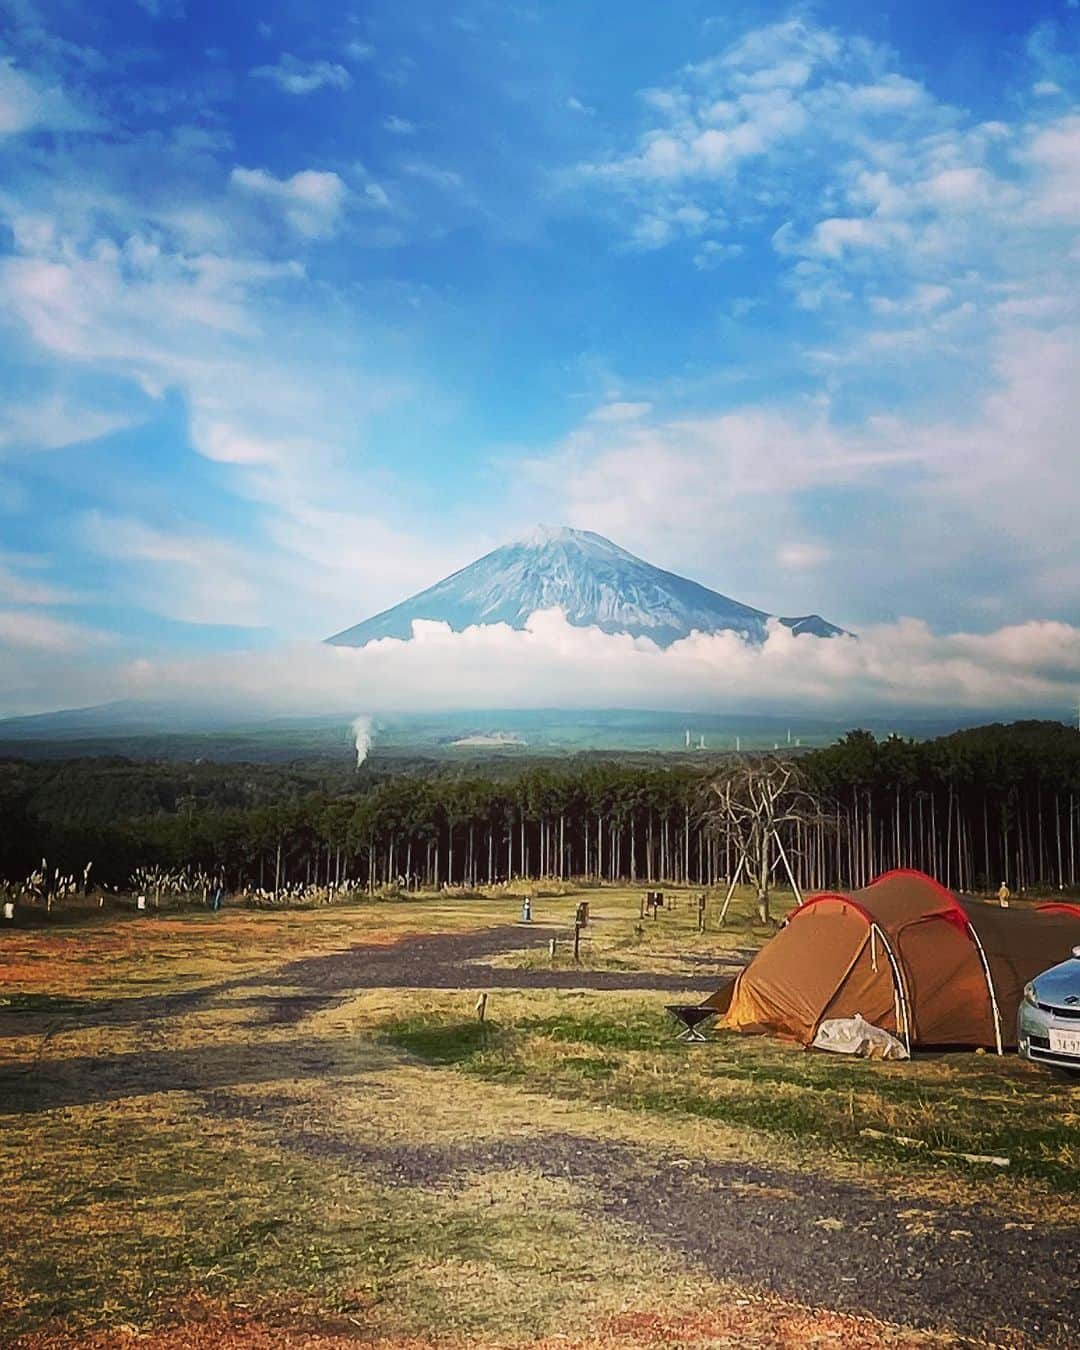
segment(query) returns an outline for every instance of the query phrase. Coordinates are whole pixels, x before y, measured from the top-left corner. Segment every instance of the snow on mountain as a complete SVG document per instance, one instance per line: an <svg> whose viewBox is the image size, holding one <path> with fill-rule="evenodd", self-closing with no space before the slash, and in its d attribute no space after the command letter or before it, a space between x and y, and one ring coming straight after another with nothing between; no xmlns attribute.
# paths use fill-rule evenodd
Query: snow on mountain
<svg viewBox="0 0 1080 1350"><path fill-rule="evenodd" d="M754 641L763 640L769 615L685 578L653 566L593 532L539 526L524 537L503 546L411 598L326 640L334 645L360 647L378 638L410 638L414 619L442 621L458 632L471 625L503 623L520 630L535 610L559 607L571 624L647 637L664 647L696 630L707 634L731 629ZM844 631L816 615L779 619L796 633L830 638Z"/></svg>

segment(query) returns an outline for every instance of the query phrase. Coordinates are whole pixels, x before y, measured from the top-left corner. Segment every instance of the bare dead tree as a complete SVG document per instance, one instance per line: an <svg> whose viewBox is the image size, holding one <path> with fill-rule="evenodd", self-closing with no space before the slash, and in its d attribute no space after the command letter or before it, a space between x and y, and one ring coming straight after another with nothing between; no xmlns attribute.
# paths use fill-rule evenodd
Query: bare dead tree
<svg viewBox="0 0 1080 1350"><path fill-rule="evenodd" d="M800 889L791 863L800 857L799 839L811 838L830 827L833 819L822 802L808 788L796 762L772 755L739 761L708 784L703 817L707 830L729 842L736 865L730 880L730 889L720 917L722 922L739 876L744 874L755 889L759 921L767 924L770 919L770 894L774 870L782 864L798 897Z"/></svg>

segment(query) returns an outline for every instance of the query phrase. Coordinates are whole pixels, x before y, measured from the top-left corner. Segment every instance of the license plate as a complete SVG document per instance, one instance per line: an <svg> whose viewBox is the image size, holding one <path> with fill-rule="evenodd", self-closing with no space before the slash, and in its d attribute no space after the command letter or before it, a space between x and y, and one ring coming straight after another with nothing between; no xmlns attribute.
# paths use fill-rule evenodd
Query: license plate
<svg viewBox="0 0 1080 1350"><path fill-rule="evenodd" d="M1048 1029L1050 1048L1052 1052L1080 1057L1080 1031L1066 1031L1055 1029Z"/></svg>

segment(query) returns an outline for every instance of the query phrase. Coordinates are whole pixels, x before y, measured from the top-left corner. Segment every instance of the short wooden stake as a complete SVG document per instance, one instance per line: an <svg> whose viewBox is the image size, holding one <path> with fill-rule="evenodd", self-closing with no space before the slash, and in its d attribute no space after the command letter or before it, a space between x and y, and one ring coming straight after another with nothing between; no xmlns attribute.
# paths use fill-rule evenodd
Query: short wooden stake
<svg viewBox="0 0 1080 1350"><path fill-rule="evenodd" d="M549 941L549 957L551 961L554 961L556 953L556 939L552 937Z"/></svg>
<svg viewBox="0 0 1080 1350"><path fill-rule="evenodd" d="M573 958L575 963L579 962L580 940L581 928L579 924L575 924L574 937L574 943Z"/></svg>
<svg viewBox="0 0 1080 1350"><path fill-rule="evenodd" d="M483 992L479 996L476 1002L475 1008L479 1022L483 1023L485 1019L486 1008L488 996L487 992Z"/></svg>

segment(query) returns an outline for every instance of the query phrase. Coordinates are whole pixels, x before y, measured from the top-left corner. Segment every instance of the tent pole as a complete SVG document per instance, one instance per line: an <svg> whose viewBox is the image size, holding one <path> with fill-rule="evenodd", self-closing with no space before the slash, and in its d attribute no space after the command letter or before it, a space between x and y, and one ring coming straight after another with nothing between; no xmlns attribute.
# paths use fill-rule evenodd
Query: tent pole
<svg viewBox="0 0 1080 1350"><path fill-rule="evenodd" d="M911 1039L908 1006L898 963L884 931L878 924L874 923L871 927L871 935L876 930L888 957L893 974L895 987L901 1013L903 1034L906 1048L910 1058L911 1050Z"/></svg>
<svg viewBox="0 0 1080 1350"><path fill-rule="evenodd" d="M1001 1022L1000 1011L989 965L983 946L970 920L967 923L967 931L978 951L990 999L994 1022L996 1052L999 1057L1004 1054L1001 1030Z"/></svg>
<svg viewBox="0 0 1080 1350"><path fill-rule="evenodd" d="M719 925L723 925L732 898L740 876L743 870L745 863L745 854L740 859L737 867L732 879L719 916Z"/></svg>
<svg viewBox="0 0 1080 1350"><path fill-rule="evenodd" d="M798 905L802 905L803 901L803 897L790 865L778 833L774 831L773 837L788 875Z"/></svg>

